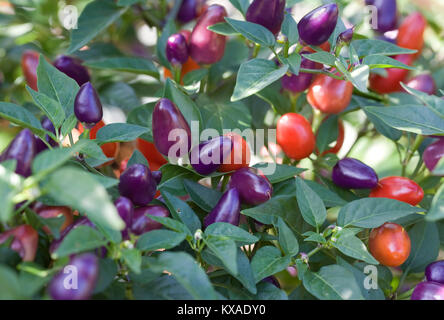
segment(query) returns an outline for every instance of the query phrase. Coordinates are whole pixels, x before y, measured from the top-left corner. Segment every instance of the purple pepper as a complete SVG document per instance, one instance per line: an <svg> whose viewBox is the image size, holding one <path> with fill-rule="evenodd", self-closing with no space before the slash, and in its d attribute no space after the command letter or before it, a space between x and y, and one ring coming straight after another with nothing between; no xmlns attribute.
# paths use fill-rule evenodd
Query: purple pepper
<svg viewBox="0 0 444 320"><path fill-rule="evenodd" d="M333 169L332 174L332 179L335 184L343 188L362 189L371 189L377 186L378 181L378 177L373 169L362 162L356 159L350 158L344 158L336 163Z"/></svg>
<svg viewBox="0 0 444 320"><path fill-rule="evenodd" d="M220 5L210 5L207 9L199 18L194 28L190 37L190 44L189 48L191 57L197 64L213 64L221 60L225 52L226 36L214 33L206 28L217 23L225 22L224 18L228 15L224 7Z"/></svg>
<svg viewBox="0 0 444 320"><path fill-rule="evenodd" d="M425 164L429 171L433 171L441 158L444 157L444 139L439 139L428 146L427 146L423 153L423 159Z"/></svg>
<svg viewBox="0 0 444 320"><path fill-rule="evenodd" d="M90 81L90 76L87 69L81 64L81 61L72 57L62 55L57 57L53 64L57 69L73 79L77 82L80 87L86 82Z"/></svg>
<svg viewBox="0 0 444 320"><path fill-rule="evenodd" d="M427 281L430 281L439 283L444 284L444 260L439 260L441 261L436 261L428 265L425 270L425 274Z"/></svg>
<svg viewBox="0 0 444 320"><path fill-rule="evenodd" d="M91 297L97 281L99 273L99 266L98 259L92 252L79 255L73 256L65 267L57 273L51 281L48 288L49 294L53 300L86 300Z"/></svg>
<svg viewBox="0 0 444 320"><path fill-rule="evenodd" d="M300 37L306 44L311 45L317 46L323 43L328 40L330 36L333 32L336 26L338 18L338 6L334 3L324 5L313 10L307 14L299 21L298 25L298 29Z"/></svg>
<svg viewBox="0 0 444 320"><path fill-rule="evenodd" d="M155 171L152 171L152 175L157 184L160 184L162 177L162 172L159 170Z"/></svg>
<svg viewBox="0 0 444 320"><path fill-rule="evenodd" d="M169 62L173 65L182 65L187 61L189 56L187 42L185 37L181 33L177 33L170 36L167 41L166 48L166 55Z"/></svg>
<svg viewBox="0 0 444 320"><path fill-rule="evenodd" d="M397 5L396 0L365 0L366 5L374 5L377 10L377 26L376 30L381 33L395 29L397 26Z"/></svg>
<svg viewBox="0 0 444 320"><path fill-rule="evenodd" d="M75 98L74 105L74 111L75 115L79 121L83 123L86 127L90 129L102 119L103 115L103 109L98 95L96 91L93 87L90 82L87 82L81 86Z"/></svg>
<svg viewBox="0 0 444 320"><path fill-rule="evenodd" d="M10 143L7 148L3 152L0 157L0 162L12 159L16 160L16 168L15 172L20 175L27 177L31 175L31 170L32 162L36 154L36 143L34 134L28 129L24 129L17 134L17 135Z"/></svg>
<svg viewBox="0 0 444 320"><path fill-rule="evenodd" d="M204 142L194 147L191 151L191 164L194 169L198 173L202 175L206 175L210 174L214 172L220 167L224 160L231 152L233 144L231 138L224 136L220 136Z"/></svg>
<svg viewBox="0 0 444 320"><path fill-rule="evenodd" d="M47 116L43 116L41 120L41 124L44 129L56 135L55 127L54 126ZM36 154L40 153L48 148L46 144L37 136L35 136L36 142ZM47 133L44 138L50 145L54 147L58 145L57 141L51 139Z"/></svg>
<svg viewBox="0 0 444 320"><path fill-rule="evenodd" d="M418 284L415 288L411 296L411 300L444 300L444 285L440 283L436 282L429 281L425 281Z"/></svg>
<svg viewBox="0 0 444 320"><path fill-rule="evenodd" d="M157 187L157 184L149 168L145 165L136 163L127 168L120 176L120 181L118 187L120 195L128 198L132 201L134 205L141 206L146 205L152 201L155 195Z"/></svg>
<svg viewBox="0 0 444 320"><path fill-rule="evenodd" d="M118 213L124 222L125 222L126 226L124 230L122 230L122 235L123 239L127 240L129 238L128 233L132 225L134 212L133 204L132 204L131 200L125 197L121 196L115 200L114 204L116 208Z"/></svg>
<svg viewBox="0 0 444 320"><path fill-rule="evenodd" d="M200 0L183 0L178 12L177 17L178 21L179 21L184 24L189 22L196 18L200 9L204 3L206 1Z"/></svg>
<svg viewBox="0 0 444 320"><path fill-rule="evenodd" d="M284 17L286 0L254 0L249 7L246 13L246 20L253 23L259 24L263 26L269 30L275 35L279 34Z"/></svg>
<svg viewBox="0 0 444 320"><path fill-rule="evenodd" d="M166 98L161 98L155 106L152 117L152 128L154 144L160 153L166 156L177 157L177 158L185 156L189 151L191 147L191 130L186 120L177 106L170 100ZM169 155L170 148L175 145L179 147L175 154ZM169 139L170 134L174 135L175 139Z"/></svg>
<svg viewBox="0 0 444 320"><path fill-rule="evenodd" d="M354 28L351 28L347 29L338 35L337 42L340 43L345 43L347 44L351 42L353 37L354 32Z"/></svg>
<svg viewBox="0 0 444 320"><path fill-rule="evenodd" d="M436 85L434 80L432 76L428 74L422 74L414 77L407 82L406 85L411 88L416 90L421 91L430 95L434 95L436 92Z"/></svg>
<svg viewBox="0 0 444 320"><path fill-rule="evenodd" d="M205 227L217 222L225 222L237 226L239 225L240 215L240 198L239 193L236 188L231 188L224 193L216 205L209 214L205 217L204 222Z"/></svg>
<svg viewBox="0 0 444 320"><path fill-rule="evenodd" d="M289 76L288 75L284 75L281 80L282 86L285 89L291 92L296 93L302 92L308 89L314 77L314 74L300 72L297 76L293 74ZM301 68L310 69L316 69L316 62L309 60L301 55ZM311 53L307 51L303 51L300 55L307 54Z"/></svg>
<svg viewBox="0 0 444 320"><path fill-rule="evenodd" d="M162 229L162 224L153 220L149 218L149 216L164 217L169 217L170 213L165 207L157 205L152 205L148 206L140 207L134 210L133 222L131 228L131 232L136 235L140 235L147 232L158 229Z"/></svg>
<svg viewBox="0 0 444 320"><path fill-rule="evenodd" d="M277 278L273 276L269 276L265 278L261 281L263 282L267 282L272 284L278 288L280 289L281 287L277 279L275 279Z"/></svg>
<svg viewBox="0 0 444 320"><path fill-rule="evenodd" d="M231 177L229 187L237 189L239 193L241 201L247 204L252 205L258 205L267 201L271 198L273 190L270 182L265 178L254 173L252 168L241 168L234 172Z"/></svg>

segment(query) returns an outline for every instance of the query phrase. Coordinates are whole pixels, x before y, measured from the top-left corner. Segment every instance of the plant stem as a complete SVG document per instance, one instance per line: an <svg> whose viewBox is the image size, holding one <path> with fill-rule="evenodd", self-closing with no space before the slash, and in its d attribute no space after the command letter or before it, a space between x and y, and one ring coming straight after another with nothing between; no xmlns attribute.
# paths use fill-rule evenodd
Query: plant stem
<svg viewBox="0 0 444 320"><path fill-rule="evenodd" d="M414 143L411 149L408 149L406 153L406 156L402 164L402 176L405 177L406 173L407 167L414 154L418 149L422 143L424 139L424 136L420 135L417 135L415 139Z"/></svg>
<svg viewBox="0 0 444 320"><path fill-rule="evenodd" d="M252 56L252 58L256 58L260 50L261 46L259 44L255 44Z"/></svg>

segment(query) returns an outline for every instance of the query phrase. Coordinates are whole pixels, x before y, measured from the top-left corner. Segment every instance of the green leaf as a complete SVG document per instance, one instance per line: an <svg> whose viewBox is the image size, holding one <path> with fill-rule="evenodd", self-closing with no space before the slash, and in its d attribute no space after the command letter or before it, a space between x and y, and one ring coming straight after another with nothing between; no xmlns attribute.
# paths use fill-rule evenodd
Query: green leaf
<svg viewBox="0 0 444 320"><path fill-rule="evenodd" d="M305 221L314 227L319 228L324 222L327 216L325 206L321 198L300 178L296 178L296 196L299 208Z"/></svg>
<svg viewBox="0 0 444 320"><path fill-rule="evenodd" d="M238 275L237 260L237 248L236 244L233 240L225 238L215 236L211 236L202 239L208 248L223 264L225 269L234 275Z"/></svg>
<svg viewBox="0 0 444 320"><path fill-rule="evenodd" d="M128 72L138 74L145 74L159 79L159 73L152 61L145 58L133 57L111 57L100 60L93 61L85 63L85 66L92 68L99 69L109 69L111 70Z"/></svg>
<svg viewBox="0 0 444 320"><path fill-rule="evenodd" d="M99 272L97 281L93 294L98 293L104 291L111 283L115 278L117 274L118 270L118 269L117 265L115 261L109 258L104 258L106 259L100 259L99 262Z"/></svg>
<svg viewBox="0 0 444 320"><path fill-rule="evenodd" d="M194 299L201 300L213 300L217 299L216 292L212 286L204 270L200 268L196 261L188 254L183 252L165 252L160 254L154 267L154 268L162 271L165 270L171 273L174 278L189 292Z"/></svg>
<svg viewBox="0 0 444 320"><path fill-rule="evenodd" d="M110 107L117 107L121 109L125 112L133 110L136 107L140 106L141 104L140 100L134 88L130 85L124 82L119 81L117 82L107 83L105 86L100 88L100 98L102 105L106 105ZM148 91L143 93L147 96L152 95ZM151 82L148 86L154 86L155 84ZM144 83L143 87L146 88L148 87L146 83Z"/></svg>
<svg viewBox="0 0 444 320"><path fill-rule="evenodd" d="M149 167L149 164L146 158L145 157L139 150L135 149L132 154L130 158L127 163L127 167L129 167L134 164L142 164L148 167Z"/></svg>
<svg viewBox="0 0 444 320"><path fill-rule="evenodd" d="M183 196L187 194L183 184L184 179L188 179L194 181L198 181L202 177L191 170L177 165L170 164L166 164L160 168L162 175L162 180L158 187L159 190L165 190L169 192L178 196Z"/></svg>
<svg viewBox="0 0 444 320"><path fill-rule="evenodd" d="M371 55L366 57L365 57L362 62L362 63L367 65L371 68L369 69L380 68L397 68L401 69L414 70L415 68L407 65L397 60L384 55Z"/></svg>
<svg viewBox="0 0 444 320"><path fill-rule="evenodd" d="M56 128L60 128L66 116L64 111L60 103L53 99L39 92L35 91L28 86L26 86L28 91L37 105L45 114L51 121Z"/></svg>
<svg viewBox="0 0 444 320"><path fill-rule="evenodd" d="M236 101L250 96L260 91L283 76L288 71L288 65L277 67L273 61L262 59L253 59L243 63L240 66L236 81L236 85L230 101Z"/></svg>
<svg viewBox="0 0 444 320"><path fill-rule="evenodd" d="M125 248L121 250L122 258L128 266L131 271L137 274L140 274L141 272L142 257L140 251L136 249L131 249Z"/></svg>
<svg viewBox="0 0 444 320"><path fill-rule="evenodd" d="M267 179L273 184L281 182L294 177L307 170L307 169L297 167L283 164L273 164L262 162L256 164L252 167L263 170L268 167L271 166L276 166L276 168L272 174L268 175L266 175Z"/></svg>
<svg viewBox="0 0 444 320"><path fill-rule="evenodd" d="M291 14L287 13L286 12L281 28L282 34L286 36L290 45L290 46L298 42L299 38L299 36L297 24Z"/></svg>
<svg viewBox="0 0 444 320"><path fill-rule="evenodd" d="M353 226L367 228L373 228L381 226L383 223L401 218L414 213L418 213L425 210L400 201L386 198L365 198L363 199L355 200L342 207L339 213L337 222L339 226L345 227L349 226Z"/></svg>
<svg viewBox="0 0 444 320"><path fill-rule="evenodd" d="M335 66L336 60L335 56L332 54L328 52L322 51L321 51L309 54L302 54L304 55L302 56L311 61L331 66Z"/></svg>
<svg viewBox="0 0 444 320"><path fill-rule="evenodd" d="M150 219L160 223L166 227L178 233L188 234L186 235L192 236L191 232L190 231L186 226L186 225L179 221L166 217L161 217L151 216Z"/></svg>
<svg viewBox="0 0 444 320"><path fill-rule="evenodd" d="M151 142L153 141L152 132L152 114L156 103L148 103L141 106L135 108L130 111L127 118L127 123L131 124L135 124L144 127L148 128L148 132L139 137L145 140Z"/></svg>
<svg viewBox="0 0 444 320"><path fill-rule="evenodd" d="M444 219L444 184L439 187L439 188L433 198L431 206L425 218L428 221L432 221L430 222L437 221L443 219ZM444 163L443 161L439 162ZM442 161L444 158L441 159Z"/></svg>
<svg viewBox="0 0 444 320"><path fill-rule="evenodd" d="M394 141L396 141L400 139L402 135L402 131L396 129L391 127L384 122L377 116L367 111L366 108L362 108L365 113L367 117L372 123L377 131L386 137Z"/></svg>
<svg viewBox="0 0 444 320"><path fill-rule="evenodd" d="M250 1L248 0L230 0L231 4L237 9L245 16L245 15L250 4Z"/></svg>
<svg viewBox="0 0 444 320"><path fill-rule="evenodd" d="M192 235L199 229L201 228L201 223L194 211L190 208L188 204L172 194L166 191L160 191L173 217L177 220L182 221L188 228Z"/></svg>
<svg viewBox="0 0 444 320"><path fill-rule="evenodd" d="M332 115L327 118L323 121L319 127L316 137L316 146L320 153L324 152L328 148L329 144L337 140L338 136L338 115Z"/></svg>
<svg viewBox="0 0 444 320"><path fill-rule="evenodd" d="M408 54L415 53L417 50L413 50L402 48L396 45L386 41L373 39L363 39L361 40L357 40L353 41L354 48L355 48L359 56L362 57L372 55L382 55L391 56L401 54Z"/></svg>
<svg viewBox="0 0 444 320"><path fill-rule="evenodd" d="M194 84L195 83L199 82L205 78L208 74L208 69L204 68L202 68L200 69L194 70L189 72L184 76L183 81L185 86Z"/></svg>
<svg viewBox="0 0 444 320"><path fill-rule="evenodd" d="M150 130L148 128L132 124L122 123L112 123L105 126L98 130L96 137L100 144L112 142L127 142L132 141L144 134Z"/></svg>
<svg viewBox="0 0 444 320"><path fill-rule="evenodd" d="M207 27L207 29L216 33L219 34L226 36L230 36L239 35L239 32L234 29L231 25L225 22L221 22Z"/></svg>
<svg viewBox="0 0 444 320"><path fill-rule="evenodd" d="M276 113L282 115L288 112L290 112L292 107L291 102L286 96L281 93L282 86L280 82L275 82L255 94L257 96L269 104L273 109ZM260 117L260 113L258 112L252 115L258 117L261 125L264 121L263 117ZM267 109L268 111L268 106Z"/></svg>
<svg viewBox="0 0 444 320"><path fill-rule="evenodd" d="M173 276L164 275L153 279L147 283L135 282L134 285L133 291L135 299L142 300L190 300L194 298Z"/></svg>
<svg viewBox="0 0 444 320"><path fill-rule="evenodd" d="M179 233L174 231L166 230L152 230L154 231L147 232L141 235L137 242L136 246L139 250L146 251L153 251L159 249L170 249L175 247L181 243L185 239L186 235L185 233Z"/></svg>
<svg viewBox="0 0 444 320"><path fill-rule="evenodd" d="M16 273L10 268L4 265L0 265L0 286L3 290L0 290L0 300L23 299L21 293L19 281Z"/></svg>
<svg viewBox="0 0 444 320"><path fill-rule="evenodd" d="M53 258L56 259L78 253L91 250L105 245L106 241L103 236L100 232L88 226L79 226L71 230L65 237L57 249L52 255Z"/></svg>
<svg viewBox="0 0 444 320"><path fill-rule="evenodd" d="M312 231L307 231L302 235L308 237L304 239L304 241L309 242L315 242L323 244L326 244L327 242L323 235Z"/></svg>
<svg viewBox="0 0 444 320"><path fill-rule="evenodd" d="M286 256L282 257L280 251L276 247L272 246L264 246L259 249L254 256L251 262L251 266L257 283L263 279L267 277L275 274L285 269L290 264L291 260L291 256Z"/></svg>
<svg viewBox="0 0 444 320"><path fill-rule="evenodd" d="M279 233L279 243L281 246L283 250L286 255L295 256L299 251L299 245L296 237L289 227L286 224L282 219L278 219L278 223L277 225Z"/></svg>
<svg viewBox="0 0 444 320"><path fill-rule="evenodd" d="M364 110L378 118L389 126L397 129L418 134L427 135L444 134L444 118L441 117L427 106L413 105L406 105L402 106L393 106L381 108L382 107L365 107Z"/></svg>
<svg viewBox="0 0 444 320"><path fill-rule="evenodd" d="M259 239L255 236L251 234L243 229L235 226L231 224L223 222L217 222L208 226L205 230L205 234L208 236L224 237L236 241L240 245L252 244L257 242Z"/></svg>
<svg viewBox="0 0 444 320"><path fill-rule="evenodd" d="M368 80L370 72L369 66L365 65L360 65L351 72L349 72L342 62L336 59L335 64L338 69L346 78L349 81L353 84L355 88L364 93L368 92L367 85Z"/></svg>
<svg viewBox="0 0 444 320"><path fill-rule="evenodd" d="M352 272L339 265L328 265L321 268L319 272L313 272L306 270L302 278L303 284L306 289L309 292L317 298L321 300L363 300L363 297Z"/></svg>
<svg viewBox="0 0 444 320"><path fill-rule="evenodd" d="M434 95L430 95L426 93L412 88L408 86L401 82L401 85L405 91L416 98L417 98L417 100L421 101L429 107L438 114L442 118L444 118L444 101L442 97L438 97Z"/></svg>
<svg viewBox="0 0 444 320"><path fill-rule="evenodd" d="M406 272L411 272L415 273L419 272L423 272L427 265L436 260L438 256L440 245L438 230L435 223L422 221L413 226L413 228L408 231L411 243L411 249L410 254L406 262L400 267Z"/></svg>
<svg viewBox="0 0 444 320"><path fill-rule="evenodd" d="M194 182L195 181L185 179L183 183L185 188L189 194L194 203L195 203L202 209L209 212L214 208L222 195L219 191L206 187L201 184Z"/></svg>
<svg viewBox="0 0 444 320"><path fill-rule="evenodd" d="M355 232L351 231L347 229L342 229L334 236L336 240L332 242L333 246L339 250L339 251L348 256L375 265L379 264L377 260L369 253L367 248L363 242L359 238L355 236Z"/></svg>
<svg viewBox="0 0 444 320"><path fill-rule="evenodd" d="M113 23L126 11L128 7L124 7L122 8L116 5L114 1L110 0L103 0L97 1L98 0L88 3L80 15L78 22L78 28L73 30L71 34L71 42L67 51L68 55L73 53L84 46Z"/></svg>
<svg viewBox="0 0 444 320"><path fill-rule="evenodd" d="M292 53L288 58L284 58L284 60L289 66L289 70L292 74L297 75L299 74L299 72L301 65L301 56L297 53Z"/></svg>
<svg viewBox="0 0 444 320"><path fill-rule="evenodd" d="M95 223L104 227L110 228L114 230L122 230L125 226L125 224L118 214L116 209L108 195L105 188L95 179L88 173L82 170L66 167L58 170L50 175L47 187L52 198L62 204L76 209L80 212L84 213Z"/></svg>
<svg viewBox="0 0 444 320"><path fill-rule="evenodd" d="M0 221L5 222L9 221L13 212L14 205L13 200L14 196L22 192L23 188L23 178L19 175L12 171L7 169L3 164L0 164L0 196L3 201L0 207Z"/></svg>
<svg viewBox="0 0 444 320"><path fill-rule="evenodd" d="M266 282L262 282L257 285L257 289L258 293L257 294L254 298L254 300L288 300L288 296L284 290L280 289L273 284Z"/></svg>
<svg viewBox="0 0 444 320"><path fill-rule="evenodd" d="M256 43L266 47L270 47L274 46L275 42L276 42L275 37L268 29L261 25L254 23L246 21L242 21L233 19L226 17L225 19L227 23L229 23L232 27L246 38Z"/></svg>
<svg viewBox="0 0 444 320"><path fill-rule="evenodd" d="M18 105L12 103L4 102L0 102L0 116L6 120L25 128L28 128L41 136L43 136L45 132L41 125L39 120L30 112L26 109Z"/></svg>

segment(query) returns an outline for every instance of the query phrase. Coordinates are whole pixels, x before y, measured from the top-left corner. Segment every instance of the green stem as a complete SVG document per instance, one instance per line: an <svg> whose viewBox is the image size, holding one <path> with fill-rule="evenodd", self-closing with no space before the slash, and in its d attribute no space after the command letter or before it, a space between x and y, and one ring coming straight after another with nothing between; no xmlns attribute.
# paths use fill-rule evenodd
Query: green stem
<svg viewBox="0 0 444 320"><path fill-rule="evenodd" d="M181 80L181 72L182 66L180 65L176 66L173 66L174 78L175 82L178 84L180 84Z"/></svg>
<svg viewBox="0 0 444 320"><path fill-rule="evenodd" d="M415 288L413 288L401 294L397 297L397 300L406 300L410 298Z"/></svg>
<svg viewBox="0 0 444 320"><path fill-rule="evenodd" d="M287 58L288 58L289 54L288 55L289 50L289 46L290 48L289 43L287 39L284 44L284 57Z"/></svg>
<svg viewBox="0 0 444 320"><path fill-rule="evenodd" d="M317 253L317 252L321 250L321 247L319 246L317 247L311 251L307 254L307 257L310 257Z"/></svg>
<svg viewBox="0 0 444 320"><path fill-rule="evenodd" d="M407 167L414 154L418 149L422 143L424 139L424 136L420 135L417 135L413 145L412 148L407 150L405 159L404 160L402 164L402 176L404 177L406 174Z"/></svg>
<svg viewBox="0 0 444 320"><path fill-rule="evenodd" d="M252 58L256 58L260 50L261 46L259 44L255 44L252 56Z"/></svg>
<svg viewBox="0 0 444 320"><path fill-rule="evenodd" d="M354 89L353 92L355 95L371 99L386 103L387 102L387 98L382 95L372 92L368 91L370 92L365 93L360 91L356 89Z"/></svg>

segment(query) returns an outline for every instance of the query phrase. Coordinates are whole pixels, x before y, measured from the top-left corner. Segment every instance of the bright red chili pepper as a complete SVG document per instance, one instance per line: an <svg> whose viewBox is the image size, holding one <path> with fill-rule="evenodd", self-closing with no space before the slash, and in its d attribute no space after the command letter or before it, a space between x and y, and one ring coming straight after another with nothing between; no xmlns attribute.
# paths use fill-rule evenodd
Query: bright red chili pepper
<svg viewBox="0 0 444 320"><path fill-rule="evenodd" d="M219 171L224 172L234 171L239 169L243 167L249 167L251 155L250 149L246 141L239 135L235 133L231 132L232 133L225 134L225 136L230 137L233 144L232 151L230 155L225 159L224 158L224 163L220 166Z"/></svg>
<svg viewBox="0 0 444 320"><path fill-rule="evenodd" d="M369 80L370 88L380 94L384 94L401 91L402 89L400 82L403 82L406 78L410 70L394 68L389 68L384 70L388 71L387 72L387 77L375 74L371 74ZM405 64L410 66L412 63L414 58L413 55L399 55L393 58Z"/></svg>
<svg viewBox="0 0 444 320"><path fill-rule="evenodd" d="M36 51L30 50L25 50L22 55L21 62L22 69L27 85L36 91L38 90L37 85L37 69L39 62L39 57L40 53Z"/></svg>
<svg viewBox="0 0 444 320"><path fill-rule="evenodd" d="M414 12L407 16L400 26L398 30L397 45L401 47L414 50L418 50L418 52L413 55L416 59L421 53L424 44L424 40L423 36L425 29L427 25L427 21L422 14L418 12Z"/></svg>
<svg viewBox="0 0 444 320"><path fill-rule="evenodd" d="M33 261L36 255L38 244L38 234L36 230L29 225L21 225L17 227L9 230L5 232L0 235L0 244L5 242L11 237L13 237L13 240L11 244L11 249L19 253L23 261Z"/></svg>
<svg viewBox="0 0 444 320"><path fill-rule="evenodd" d="M424 196L424 192L422 188L415 182L405 177L392 176L390 177L386 177L379 180L378 186L373 189L368 197L380 197L393 199L405 202L410 204L414 206L421 202Z"/></svg>
<svg viewBox="0 0 444 320"><path fill-rule="evenodd" d="M287 156L292 159L300 160L309 156L313 151L315 147L315 138L310 124L302 115L295 113L287 113L278 120L277 127L277 141Z"/></svg>
<svg viewBox="0 0 444 320"><path fill-rule="evenodd" d="M156 148L154 144L140 138L137 138L136 142L137 146L137 149L144 155L147 160L149 164L150 170L155 171L159 169L160 167L168 162Z"/></svg>

